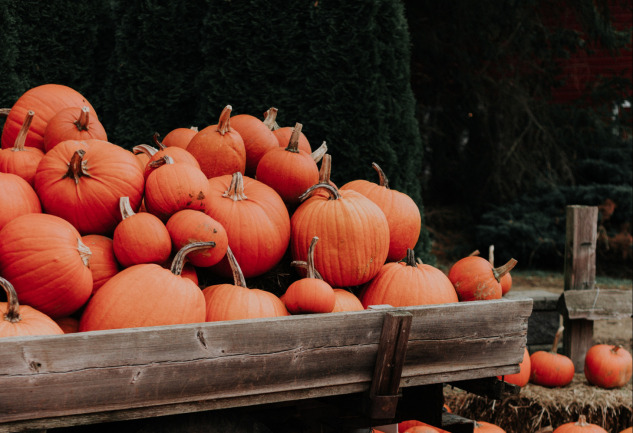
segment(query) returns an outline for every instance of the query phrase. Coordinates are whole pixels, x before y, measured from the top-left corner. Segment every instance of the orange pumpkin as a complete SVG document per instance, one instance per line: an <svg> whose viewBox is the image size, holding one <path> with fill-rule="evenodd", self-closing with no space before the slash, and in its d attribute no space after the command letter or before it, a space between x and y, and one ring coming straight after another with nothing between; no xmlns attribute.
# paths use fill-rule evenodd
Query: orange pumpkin
<svg viewBox="0 0 633 433"><path fill-rule="evenodd" d="M197 127L193 126L189 128L176 128L167 133L164 138L162 142L164 146L169 147L178 147L186 149L191 139L199 132Z"/></svg>
<svg viewBox="0 0 633 433"><path fill-rule="evenodd" d="M332 312L357 311L365 310L361 302L357 296L349 290L340 288L334 288L335 299L335 303Z"/></svg>
<svg viewBox="0 0 633 433"><path fill-rule="evenodd" d="M146 178L153 169L153 168L149 163L160 159L166 155L170 156L174 162L180 162L189 164L197 168L201 168L196 158L189 152L185 149L177 146L168 147L158 140L158 133L154 133L153 139L156 147L145 144L134 146L133 151L136 154L146 154L148 157L144 169L144 177Z"/></svg>
<svg viewBox="0 0 633 433"><path fill-rule="evenodd" d="M11 283L0 276L0 286L6 294L7 302L0 302L0 338L7 337L38 335L50 335L63 334L64 332L56 322L45 314L27 305L21 306L19 304L17 294Z"/></svg>
<svg viewBox="0 0 633 433"><path fill-rule="evenodd" d="M454 264L449 271L448 277L454 286L460 301L470 301L500 299L502 295L502 288L499 282L502 276L509 272L517 263L516 259L511 259L503 266L496 268L493 267L488 260L478 256L471 255L461 259Z"/></svg>
<svg viewBox="0 0 633 433"><path fill-rule="evenodd" d="M569 422L561 425L554 430L553 433L607 433L607 431L599 426L598 425L587 422L585 415L579 415L578 421L573 422Z"/></svg>
<svg viewBox="0 0 633 433"><path fill-rule="evenodd" d="M225 175L230 175L236 172L240 172L244 175L246 164L246 152L243 139L240 134L230 126L230 115L233 108L228 104L223 110L219 118L218 124L206 127L197 133L188 144L187 149L198 161L203 172L209 178Z"/></svg>
<svg viewBox="0 0 633 433"><path fill-rule="evenodd" d="M622 387L629 383L632 375L633 363L631 353L629 352L620 345L600 344L595 344L587 352L585 356L584 371L585 376L589 383L602 388L609 389Z"/></svg>
<svg viewBox="0 0 633 433"><path fill-rule="evenodd" d="M530 378L531 372L531 364L529 351L528 351L527 346L524 350L524 355L523 360L519 363L520 371L517 373L503 376L498 376L498 378L508 383L523 387L528 383Z"/></svg>
<svg viewBox="0 0 633 433"><path fill-rule="evenodd" d="M488 422L482 421L476 421L473 431L475 433L506 433L506 431L500 427L494 424Z"/></svg>
<svg viewBox="0 0 633 433"><path fill-rule="evenodd" d="M264 290L248 288L238 263L230 248L226 249L226 254L233 273L233 284L221 284L209 286L202 290L206 303L206 322L217 321L287 316L289 314L283 302L274 294Z"/></svg>
<svg viewBox="0 0 633 433"><path fill-rule="evenodd" d="M271 129L277 140L277 146L286 148L294 131L294 127L280 127L276 122L276 117L279 111L273 107L266 111L265 115L264 124L270 129ZM311 155L312 151L311 146L306 136L301 132L298 139L298 148Z"/></svg>
<svg viewBox="0 0 633 433"><path fill-rule="evenodd" d="M37 148L33 147L28 147L24 146L27 133L30 127L32 119L34 115L34 111L29 111L26 116L13 146L0 150L0 172L16 174L26 180L32 187L34 177L39 163L44 155L44 152Z"/></svg>
<svg viewBox="0 0 633 433"><path fill-rule="evenodd" d="M530 382L539 385L547 387L563 387L571 383L573 379L575 371L574 365L571 359L564 355L557 353L558 347L558 343L562 335L564 328L561 326L556 333L552 347L549 352L543 350L534 352L530 357L531 369Z"/></svg>
<svg viewBox="0 0 633 433"><path fill-rule="evenodd" d="M0 173L0 229L18 216L30 213L41 213L41 208L40 201L36 193L26 180L16 174L6 173Z"/></svg>
<svg viewBox="0 0 633 433"><path fill-rule="evenodd" d="M90 258L90 268L93 278L93 283L92 294L94 294L103 284L120 271L120 266L114 254L113 243L111 238L101 235L83 235L82 242L90 249L92 254Z"/></svg>
<svg viewBox="0 0 633 433"><path fill-rule="evenodd" d="M187 258L192 265L199 267L207 267L215 265L225 256L228 246L228 237L226 231L222 225L211 217L203 212L189 209L185 209L177 212L169 218L166 224L172 243L174 249L179 250L187 244L193 242L213 242L214 246L205 250L194 251L189 254Z"/></svg>
<svg viewBox="0 0 633 433"><path fill-rule="evenodd" d="M107 134L103 126L94 113L90 114L90 109L87 105L82 107L68 107L61 110L49 120L43 136L46 153L56 146L59 142L67 140L78 140L95 139L107 141Z"/></svg>
<svg viewBox="0 0 633 433"><path fill-rule="evenodd" d="M273 132L265 125L263 121L254 116L247 114L239 114L231 118L231 127L235 129L243 139L246 153L246 159L245 176L255 177L256 169L259 162L264 155L268 151L279 147L277 139Z"/></svg>
<svg viewBox="0 0 633 433"><path fill-rule="evenodd" d="M502 290L502 296L509 292L512 287L512 278L509 270L507 273L503 274L499 280ZM494 269L494 245L489 245L489 257L488 259Z"/></svg>
<svg viewBox="0 0 633 433"><path fill-rule="evenodd" d="M54 319L55 323L61 328L64 334L74 333L79 332L79 319L72 316L67 316Z"/></svg>

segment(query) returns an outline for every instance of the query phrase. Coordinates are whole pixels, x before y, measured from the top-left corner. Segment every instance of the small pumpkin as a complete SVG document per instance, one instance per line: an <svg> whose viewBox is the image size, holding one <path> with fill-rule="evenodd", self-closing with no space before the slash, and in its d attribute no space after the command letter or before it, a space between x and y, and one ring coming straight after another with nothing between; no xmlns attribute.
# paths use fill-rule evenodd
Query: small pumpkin
<svg viewBox="0 0 633 433"><path fill-rule="evenodd" d="M56 146L59 142L67 140L78 140L95 139L107 141L107 134L103 126L94 113L91 114L90 107L85 106L81 107L67 107L57 112L48 122L43 136L45 152L49 151Z"/></svg>
<svg viewBox="0 0 633 433"><path fill-rule="evenodd" d="M190 141L197 132L199 132L198 128L194 126L187 128L182 127L180 128L176 128L168 132L165 136L162 141L163 145L167 147L178 147L186 149Z"/></svg>
<svg viewBox="0 0 633 433"><path fill-rule="evenodd" d="M576 422L569 422L561 425L554 430L553 433L607 433L607 431L599 426L588 422L587 423L586 416L581 414Z"/></svg>
<svg viewBox="0 0 633 433"><path fill-rule="evenodd" d="M7 337L38 335L53 335L65 333L55 321L45 314L27 305L20 306L17 294L14 288L8 280L0 277L0 286L6 294L7 302L0 302L0 338Z"/></svg>
<svg viewBox="0 0 633 433"><path fill-rule="evenodd" d="M205 250L200 250L192 252L187 256L187 260L193 265L199 267L207 267L215 265L225 256L228 246L228 239L226 231L222 225L204 212L188 209L184 209L177 212L169 218L166 224L172 243L174 249L179 250L187 244L193 242L213 242L214 246Z"/></svg>
<svg viewBox="0 0 633 433"><path fill-rule="evenodd" d="M562 335L564 327L560 326L556 333L552 347L549 352L545 351L536 351L530 357L531 368L530 383L548 387L563 387L569 384L573 379L575 371L573 361L567 356L557 353L559 341Z"/></svg>
<svg viewBox="0 0 633 433"><path fill-rule="evenodd" d="M503 274L499 280L502 290L502 296L509 292L512 287L512 280L511 273L508 271L507 273ZM489 245L489 255L488 259L490 263L494 267L494 245Z"/></svg>
<svg viewBox="0 0 633 433"><path fill-rule="evenodd" d="M226 254L233 273L233 284L219 284L206 287L203 291L206 303L206 322L219 321L288 316L289 314L283 302L274 294L264 290L248 288L238 263L230 248L226 249Z"/></svg>
<svg viewBox="0 0 633 433"><path fill-rule="evenodd" d="M27 181L18 175L10 173L0 173L0 230L8 223L21 215L32 213L42 213L40 201L35 191Z"/></svg>
<svg viewBox="0 0 633 433"><path fill-rule="evenodd" d="M529 381L531 372L531 364L529 351L528 351L527 346L524 350L524 356L522 360L519 365L520 370L518 373L502 376L498 376L499 379L511 384L513 384L522 387L526 385Z"/></svg>
<svg viewBox="0 0 633 433"><path fill-rule="evenodd" d="M584 367L584 374L589 383L596 386L607 389L618 388L622 387L629 383L632 375L633 363L631 353L629 352L620 345L600 344L595 344L587 352L585 356Z"/></svg>
<svg viewBox="0 0 633 433"><path fill-rule="evenodd" d="M475 421L474 430L473 428L473 433L506 433L506 431L500 427L494 424L488 422L482 421Z"/></svg>
<svg viewBox="0 0 633 433"><path fill-rule="evenodd" d="M154 168L154 167L149 164L154 161L158 160L167 155L171 157L174 162L189 164L197 168L201 168L196 158L189 152L183 148L175 146L168 147L158 140L158 133L154 133L153 140L156 146L155 147L145 144L138 145L133 147L133 153L138 154L144 154L148 156L148 158L144 168L144 177L146 178Z"/></svg>
<svg viewBox="0 0 633 433"><path fill-rule="evenodd" d="M491 265L489 261L481 257L474 255L470 255L457 261L449 270L448 277L454 286L460 301L464 302L469 301L500 299L502 295L502 288L499 280L517 264L516 259L511 259L503 266L495 268Z"/></svg>
<svg viewBox="0 0 633 433"><path fill-rule="evenodd" d="M231 127L235 129L240 135L244 142L246 157L245 176L255 177L257 167L261 159L268 151L279 147L276 136L264 122L258 118L249 114L239 114L231 117Z"/></svg>
<svg viewBox="0 0 633 433"><path fill-rule="evenodd" d="M332 312L359 311L365 310L359 298L353 293L349 290L341 288L333 288L335 296L335 303Z"/></svg>
<svg viewBox="0 0 633 433"><path fill-rule="evenodd" d="M25 141L27 133L30 127L34 112L28 111L21 128L16 138L13 146L0 150L0 172L16 174L26 180L32 187L34 177L39 163L44 155L44 152L38 148L25 146Z"/></svg>
<svg viewBox="0 0 633 433"><path fill-rule="evenodd" d="M273 132L277 140L278 147L286 147L294 131L294 127L289 126L281 127L277 124L276 119L278 112L279 111L273 107L265 112L264 124ZM300 132L298 139L298 148L311 155L312 151L311 145L303 132Z"/></svg>
<svg viewBox="0 0 633 433"><path fill-rule="evenodd" d="M84 235L81 240L90 250L92 254L90 258L90 268L93 278L93 285L92 294L94 294L103 284L120 271L120 266L115 256L113 246L113 240L107 236L99 235Z"/></svg>

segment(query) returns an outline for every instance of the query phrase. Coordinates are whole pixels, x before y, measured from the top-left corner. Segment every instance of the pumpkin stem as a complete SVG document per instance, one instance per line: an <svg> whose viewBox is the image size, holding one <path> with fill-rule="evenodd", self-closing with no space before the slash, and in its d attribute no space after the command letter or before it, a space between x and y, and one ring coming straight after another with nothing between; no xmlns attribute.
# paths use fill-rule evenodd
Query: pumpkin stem
<svg viewBox="0 0 633 433"><path fill-rule="evenodd" d="M589 425L586 420L586 416L584 414L580 414L579 417L578 421L574 424L578 426L584 427Z"/></svg>
<svg viewBox="0 0 633 433"><path fill-rule="evenodd" d="M337 200L342 198L337 188L329 184L325 183L320 183L320 182L308 188L303 194L302 193L299 197L300 202L304 201L311 196L314 191L320 188L325 188L329 192L330 196L329 200Z"/></svg>
<svg viewBox="0 0 633 433"><path fill-rule="evenodd" d="M88 131L89 129L89 107L85 106L84 105L81 109L80 115L78 119L74 122L73 122L76 127L77 127L78 131Z"/></svg>
<svg viewBox="0 0 633 433"><path fill-rule="evenodd" d="M302 128L302 124L300 123L296 123L289 140L289 142L285 150L288 151L295 153L299 153L299 151L298 144Z"/></svg>
<svg viewBox="0 0 633 433"><path fill-rule="evenodd" d="M30 109L25 116L23 123L14 143L13 151L25 151L25 143L28 132L34 116L34 112Z"/></svg>
<svg viewBox="0 0 633 433"><path fill-rule="evenodd" d="M276 118L278 111L278 109L274 107L270 107L264 114L264 119L263 123L272 131L279 129L279 125L276 122Z"/></svg>
<svg viewBox="0 0 633 433"><path fill-rule="evenodd" d="M617 354L617 353L623 346L619 344L615 344L611 349L611 351L613 354Z"/></svg>
<svg viewBox="0 0 633 433"><path fill-rule="evenodd" d="M227 105L222 111L220 115L216 131L223 135L230 130L230 116L232 109L232 105Z"/></svg>
<svg viewBox="0 0 633 433"><path fill-rule="evenodd" d="M389 190L388 180L383 170L374 162L372 162L372 167L375 169L379 176L379 185L384 187Z"/></svg>
<svg viewBox="0 0 633 433"><path fill-rule="evenodd" d="M231 182L228 189L223 193L223 197L229 198L235 201L247 200L248 199L244 192L243 176L241 172L237 172L232 175Z"/></svg>
<svg viewBox="0 0 633 433"><path fill-rule="evenodd" d="M86 161L82 160L86 153L84 149L79 149L74 152L68 165L68 170L62 179L68 177L73 179L77 185L79 183L79 179L83 176L91 177L90 175L86 170Z"/></svg>
<svg viewBox="0 0 633 433"><path fill-rule="evenodd" d="M313 160L317 163L321 160L328 150L327 144L324 140L320 147L318 148L311 153Z"/></svg>
<svg viewBox="0 0 633 433"><path fill-rule="evenodd" d="M78 238L78 251L81 259L83 263L86 267L90 268L90 259L92 255L92 253L89 247L82 242L81 238Z"/></svg>
<svg viewBox="0 0 633 433"><path fill-rule="evenodd" d="M234 285L241 287L247 288L246 282L240 267L234 255L229 247L227 247L226 255L230 265L232 272L234 281Z"/></svg>
<svg viewBox="0 0 633 433"><path fill-rule="evenodd" d="M158 149L146 144L141 144L133 147L133 152L134 154L138 154L143 153L149 156L150 158L158 152Z"/></svg>
<svg viewBox="0 0 633 433"><path fill-rule="evenodd" d="M479 250L475 250L469 254L468 257L474 256L478 256L480 255L480 251Z"/></svg>
<svg viewBox="0 0 633 433"><path fill-rule="evenodd" d="M166 146L157 138L161 135L157 132L156 131L153 135L153 141L156 146L160 149L162 150L166 149Z"/></svg>
<svg viewBox="0 0 633 433"><path fill-rule="evenodd" d="M180 276L182 272L184 266L186 255L191 252L208 248L216 246L215 242L211 241L206 242L192 242L182 247L176 254L173 260L171 265L170 270L174 275Z"/></svg>
<svg viewBox="0 0 633 433"><path fill-rule="evenodd" d="M417 267L417 264L414 251L413 249L407 248L407 253L404 261L405 261L407 266L410 266Z"/></svg>
<svg viewBox="0 0 633 433"><path fill-rule="evenodd" d="M321 162L321 166L319 172L319 183L330 184L331 168L331 155L327 153L323 155Z"/></svg>
<svg viewBox="0 0 633 433"><path fill-rule="evenodd" d="M0 108L0 116L4 117L8 117L9 114L11 109L9 108Z"/></svg>
<svg viewBox="0 0 633 433"><path fill-rule="evenodd" d="M174 160L169 155L165 155L160 158L156 160L152 161L148 163L148 166L154 169L160 168L161 166L169 164L174 164Z"/></svg>
<svg viewBox="0 0 633 433"><path fill-rule="evenodd" d="M499 282L503 276L512 270L518 262L515 259L511 258L508 262L500 267L496 268L493 268L493 274L497 281Z"/></svg>
<svg viewBox="0 0 633 433"><path fill-rule="evenodd" d="M19 304L17 294L12 284L7 280L1 277L0 278L0 285L4 290L6 294L7 298L7 305L8 303L7 311L4 316L4 320L8 321L12 323L16 323L20 321L21 317L19 311Z"/></svg>
<svg viewBox="0 0 633 433"><path fill-rule="evenodd" d="M317 279L316 272L314 264L314 250L319 238L316 236L314 236L311 241L308 251L307 260L307 278Z"/></svg>
<svg viewBox="0 0 633 433"><path fill-rule="evenodd" d="M556 354L558 351L558 346L560 339L562 336L564 330L564 326L560 326L557 331L555 335L552 347L550 351L552 353Z"/></svg>
<svg viewBox="0 0 633 433"><path fill-rule="evenodd" d="M123 220L132 216L136 214L132 208L130 202L129 197L125 196L120 198L119 205L120 212Z"/></svg>
<svg viewBox="0 0 633 433"><path fill-rule="evenodd" d="M490 245L489 248L489 255L488 260L490 264L494 267L494 245Z"/></svg>
<svg viewBox="0 0 633 433"><path fill-rule="evenodd" d="M307 262L305 261L295 260L290 263L291 266L299 267L307 269ZM323 279L320 273L315 269L314 268L315 278L322 280L324 280Z"/></svg>

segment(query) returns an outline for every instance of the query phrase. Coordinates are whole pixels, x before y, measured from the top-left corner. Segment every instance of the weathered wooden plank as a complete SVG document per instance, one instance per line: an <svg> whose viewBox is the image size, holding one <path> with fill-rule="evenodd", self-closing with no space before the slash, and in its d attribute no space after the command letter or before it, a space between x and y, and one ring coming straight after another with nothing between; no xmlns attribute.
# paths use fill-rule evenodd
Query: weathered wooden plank
<svg viewBox="0 0 633 433"><path fill-rule="evenodd" d="M385 311L369 311L297 316L283 318L105 331L43 337L7 338L0 341L0 432L3 427L19 428L21 420L32 427L37 419L61 419L67 422L88 422L92 419L114 420L186 411L206 410L360 392L368 390L374 366ZM528 317L531 311L531 300L501 300L394 309L413 314L408 347L400 386L443 382L517 372L523 353Z"/></svg>
<svg viewBox="0 0 633 433"><path fill-rule="evenodd" d="M571 319L599 320L606 319L619 319L630 318L633 313L633 298L631 290L599 289L589 290L570 290L563 293L559 307L561 314Z"/></svg>

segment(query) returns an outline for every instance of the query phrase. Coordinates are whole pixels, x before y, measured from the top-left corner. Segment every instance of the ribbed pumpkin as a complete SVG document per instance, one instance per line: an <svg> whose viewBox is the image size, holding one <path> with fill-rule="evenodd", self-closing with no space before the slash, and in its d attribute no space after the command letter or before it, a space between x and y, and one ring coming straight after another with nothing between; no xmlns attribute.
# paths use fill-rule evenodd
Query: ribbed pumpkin
<svg viewBox="0 0 633 433"><path fill-rule="evenodd" d="M162 141L163 145L167 147L178 147L186 149L190 141L199 131L197 127L192 126L188 128L176 128L168 132L165 136Z"/></svg>
<svg viewBox="0 0 633 433"><path fill-rule="evenodd" d="M279 147L277 139L273 132L268 128L264 122L256 117L249 114L239 114L232 117L230 121L231 127L235 129L243 139L246 155L245 175L251 177L255 176L257 166L260 160L267 151Z"/></svg>
<svg viewBox="0 0 633 433"><path fill-rule="evenodd" d="M80 319L79 331L85 331L194 323L205 322L206 309L205 300L199 287L189 279L181 276L185 258L188 253L198 248L206 248L211 245L204 243L192 243L180 250L176 255L170 269L166 269L156 264L140 264L124 269L102 286L88 303Z"/></svg>
<svg viewBox="0 0 633 433"><path fill-rule="evenodd" d="M40 201L36 193L29 183L18 175L9 173L0 173L0 230L9 222L21 215L32 213L42 213Z"/></svg>
<svg viewBox="0 0 633 433"><path fill-rule="evenodd" d="M195 157L185 149L176 146L168 147L158 140L158 134L154 133L153 139L156 147L145 144L138 145L133 147L133 152L136 154L145 153L148 157L144 170L145 179L154 168L148 163L158 160L167 155L171 157L175 163L187 163L199 169L200 165Z"/></svg>
<svg viewBox="0 0 633 433"><path fill-rule="evenodd" d="M81 107L69 107L61 110L49 120L43 136L46 153L56 146L59 142L67 140L80 140L95 139L107 141L107 134L103 126L95 114L91 112L88 106Z"/></svg>
<svg viewBox="0 0 633 433"><path fill-rule="evenodd" d="M145 185L145 196L144 201L147 211L155 215L165 222L174 214L179 211L184 209L205 210L205 200L209 192L209 182L201 170L187 163L177 163L169 156L165 156L148 164L155 168L148 176Z"/></svg>
<svg viewBox="0 0 633 433"><path fill-rule="evenodd" d="M62 217L73 224L82 235L91 234L99 234L110 236L121 219L119 208L119 198L125 196L129 197L132 208L138 211L143 197L144 181L142 172L133 154L127 150L106 141L98 140L85 140L81 141L67 140L58 144L45 155L39 165L35 177L34 185L45 212Z"/></svg>
<svg viewBox="0 0 633 433"><path fill-rule="evenodd" d="M286 204L299 204L299 197L309 188L319 181L319 168L310 154L298 149L298 140L302 125L297 123L286 147L277 147L266 152L260 160L256 170L256 179L273 188L281 197Z"/></svg>
<svg viewBox="0 0 633 433"><path fill-rule="evenodd" d="M25 146L34 147L44 151L44 141L43 136L49 120L61 110L68 107L79 107L88 106L93 113L93 108L87 100L77 91L67 86L56 84L44 84L30 89L21 95L11 108L3 127L1 141L2 148L12 147L28 111L32 110L37 114L34 118L25 141Z"/></svg>
<svg viewBox="0 0 633 433"><path fill-rule="evenodd" d="M288 247L290 239L290 219L287 208L277 193L270 187L254 179L242 176L240 172L210 179L208 183L210 191L205 203L205 212L222 225L226 231L229 245L246 278L258 276L272 269L283 257ZM213 272L226 277L232 276L232 271L226 257L212 268Z"/></svg>
<svg viewBox="0 0 633 433"><path fill-rule="evenodd" d="M530 357L531 368L530 383L547 387L563 387L569 384L573 379L575 371L574 365L571 359L564 355L557 353L558 347L558 343L562 335L564 328L560 327L556 333L552 347L549 352L541 350L533 353Z"/></svg>
<svg viewBox="0 0 633 433"><path fill-rule="evenodd" d="M208 267L216 264L226 255L228 244L228 239L226 231L222 225L204 212L189 209L185 209L177 212L169 218L166 224L172 243L174 249L179 250L187 244L193 242L213 242L214 246L205 250L200 250L192 252L187 256L188 261L193 265L199 267Z"/></svg>
<svg viewBox="0 0 633 433"><path fill-rule="evenodd" d="M633 362L631 354L620 345L602 344L595 344L587 352L585 356L584 371L585 376L589 383L596 386L607 389L618 388L622 387L629 383L632 375Z"/></svg>
<svg viewBox="0 0 633 433"><path fill-rule="evenodd" d="M221 284L209 286L202 290L206 303L206 322L247 319L288 316L288 312L282 301L272 293L258 289L251 289L247 287L246 282L239 265L230 248L226 249L226 254L233 273L233 284Z"/></svg>
<svg viewBox="0 0 633 433"><path fill-rule="evenodd" d="M343 288L363 284L370 280L379 272L386 260L389 248L389 229L387 220L381 209L369 199L353 190L339 191L329 184L317 184L307 190L302 197L303 201L294 212L291 219L291 254L293 260L305 261L311 239L315 236L319 238L322 245L315 253L315 265L325 281L333 287ZM310 196L319 189L324 189L330 193L328 197L321 195Z"/></svg>
<svg viewBox="0 0 633 433"><path fill-rule="evenodd" d="M430 265L416 263L413 249L407 249L406 261L386 263L377 274L363 289L360 297L362 304L366 308L371 305L387 304L395 307L438 304L458 302L458 298L454 288L450 281L442 271Z"/></svg>
<svg viewBox="0 0 633 433"><path fill-rule="evenodd" d="M307 273L306 277L295 281L289 286L283 296L283 301L290 314L319 313L328 313L333 311L335 305L336 297L333 288L321 278L317 277L315 270L314 259L314 251L319 238L315 236L311 241L308 249L307 260Z"/></svg>
<svg viewBox="0 0 633 433"><path fill-rule="evenodd" d="M120 267L114 254L113 246L113 242L111 238L101 235L83 235L82 242L91 250L90 268L93 278L93 284L92 293L94 294L103 284L120 271Z"/></svg>
<svg viewBox="0 0 633 433"><path fill-rule="evenodd" d="M16 291L9 281L0 276L0 286L6 294L7 302L0 302L0 338L7 337L38 335L50 335L63 334L64 332L55 321L45 314L27 305L21 306L20 307Z"/></svg>
<svg viewBox="0 0 633 433"><path fill-rule="evenodd" d="M407 253L407 249L413 249L418 241L421 229L421 216L418 205L407 194L389 188L388 180L384 172L375 162L371 164L379 176L379 184L365 180L354 180L343 185L340 190L352 189L364 195L378 205L384 213L389 224L390 236L390 246L387 261L397 261L403 259Z"/></svg>
<svg viewBox="0 0 633 433"><path fill-rule="evenodd" d="M35 112L29 111L26 116L13 146L0 150L0 172L16 174L26 180L32 187L34 177L39 163L44 155L44 152L37 148L33 147L27 147L24 145L26 136L31 124Z"/></svg>
<svg viewBox="0 0 633 433"><path fill-rule="evenodd" d="M561 425L555 429L552 433L607 433L607 431L598 425L587 422L585 415L579 415L579 419L574 422L569 422Z"/></svg>
<svg viewBox="0 0 633 433"><path fill-rule="evenodd" d="M129 197L120 197L120 209L122 220L115 228L113 236L113 249L116 259L124 268L139 264L148 263L162 264L168 260L172 250L172 244L170 235L164 223L155 215L145 212L135 213L130 205Z"/></svg>
<svg viewBox="0 0 633 433"><path fill-rule="evenodd" d="M187 147L187 149L198 161L202 170L208 178L211 178L224 175L230 175L238 171L244 174L246 165L246 152L243 140L239 133L230 126L230 115L233 108L228 104L223 110L219 118L218 124L209 126L201 130L192 138Z"/></svg>
<svg viewBox="0 0 633 433"><path fill-rule="evenodd" d="M531 373L531 364L529 351L528 351L527 346L524 350L524 355L523 360L519 363L520 370L518 373L502 376L498 376L499 379L511 384L513 384L522 387L526 385L529 381Z"/></svg>
<svg viewBox="0 0 633 433"><path fill-rule="evenodd" d="M91 252L81 239L79 232L68 222L57 216L40 213L32 213L19 216L8 223L0 231L0 274L12 283L22 303L31 306L53 318L69 315L79 309L88 299L92 292L93 283L89 263Z"/></svg>
<svg viewBox="0 0 633 433"><path fill-rule="evenodd" d="M448 277L454 286L460 301L470 301L500 299L502 295L502 288L499 282L503 275L509 272L517 263L516 259L511 259L504 265L497 268L493 268L489 261L481 257L472 255L459 260L449 269Z"/></svg>

